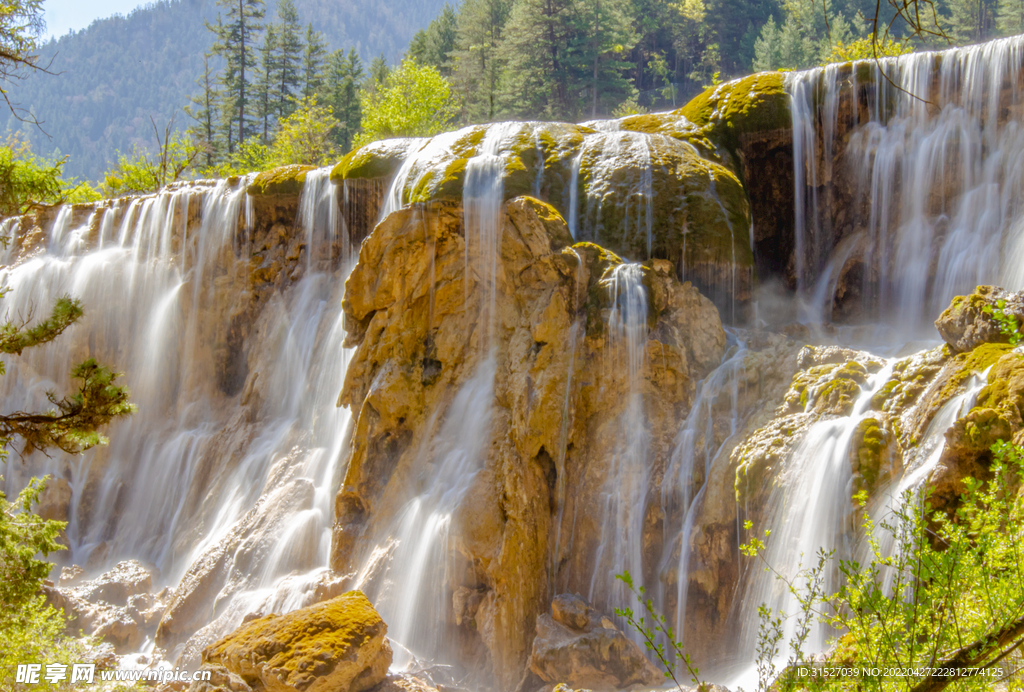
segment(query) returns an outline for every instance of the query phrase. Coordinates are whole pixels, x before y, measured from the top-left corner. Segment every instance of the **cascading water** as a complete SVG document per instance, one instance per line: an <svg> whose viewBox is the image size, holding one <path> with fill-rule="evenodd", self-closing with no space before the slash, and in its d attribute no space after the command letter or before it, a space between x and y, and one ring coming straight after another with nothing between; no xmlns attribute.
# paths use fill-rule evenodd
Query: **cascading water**
<svg viewBox="0 0 1024 692"><path fill-rule="evenodd" d="M66 292L82 300L86 316L57 341L7 360L8 375L0 380L5 406L28 410L45 408L44 391L66 389L71 365L89 356L124 371L138 414L109 428L110 444L78 456L36 454L5 469L5 492L14 492L32 476L48 474L71 487L67 560L95 573L122 559L136 558L157 568L156 583L188 591L181 578L213 562L221 565L212 576L215 599L195 622L213 636L232 630L248 612L282 612L306 604L328 561L333 502L348 426L348 411L334 407L347 364L340 304L345 271L322 271L314 264L297 283L270 298L245 352L221 356L229 338L229 318L244 285L248 255L238 256L246 180L239 185L185 186L96 210L97 218L75 224L70 206L59 211L44 252L34 251L15 240L26 256L2 269L11 314L30 314ZM316 221L335 197L323 194L303 220L310 245L330 243L334 230Z"/></svg>
<svg viewBox="0 0 1024 692"><path fill-rule="evenodd" d="M736 434L742 423L739 407L741 381L746 375L746 357L749 352L745 342L736 335L730 334L735 343L729 350L721 365L702 381L695 400L678 434L662 486L661 504L663 508L678 507L683 524L674 532L668 528L660 567L661 603L666 604L674 598L676 605L675 631L685 633L686 609L689 583L690 539L701 506L713 463L721 451ZM718 443L715 428L716 420L726 411L723 400L728 400L729 434ZM699 486L694 494L693 487L699 477Z"/></svg>
<svg viewBox="0 0 1024 692"><path fill-rule="evenodd" d="M503 123L490 128L480 144L477 154L467 161L463 200L466 274L483 294L476 322L483 335L478 347L484 355L473 377L463 384L446 411L434 411L427 429L436 431L420 449L415 466L425 474L418 480L418 489L393 521L386 524L373 539L357 584L368 590L389 627L389 638L396 643L395 666L403 667L428 661L443 661L450 645L445 636L450 600L447 590L452 558L450 540L453 516L489 454L494 391L497 314L498 275L505 166L504 153L523 127L520 123ZM396 177L388 199L398 202L416 167L407 161ZM379 576L372 572L383 556L388 563ZM421 152L413 157L435 155ZM468 280L466 302L470 301Z"/></svg>
<svg viewBox="0 0 1024 692"><path fill-rule="evenodd" d="M637 260L650 259L653 247L653 204L654 198L650 135L615 129L608 129L585 138L578 154L573 160L570 187L568 224L574 239L600 243L605 224L621 224L623 237L631 239L638 237L643 239L648 255ZM617 200L616 207L621 219L610 220L603 217L604 200L610 196ZM621 165L628 161L628 174L623 176ZM584 184L585 195L581 201L579 189ZM585 165L584 180L579 179ZM584 211L580 215L581 202Z"/></svg>
<svg viewBox="0 0 1024 692"><path fill-rule="evenodd" d="M1024 54L1024 39L1016 37L941 53L918 53L873 63L868 61L793 74L786 83L792 100L796 220L796 274L799 289L808 303L805 320L829 320L836 283L844 272L861 268L856 287L866 305L916 330L925 315L938 314L955 294L971 291L978 283L998 283L1011 291L1023 288L1021 225L1024 184L1024 131L1011 112L1021 101L1020 65ZM844 151L837 152L836 140L841 133L849 139ZM811 290L814 281L832 285L826 290Z"/></svg>
<svg viewBox="0 0 1024 692"><path fill-rule="evenodd" d="M625 569L634 575L643 575L642 540L649 482L650 460L649 456L650 435L644 409L643 374L646 356L648 301L641 264L625 263L615 267L606 286L612 304L608 317L607 331L608 335L605 358L606 377L625 376L627 397L619 417L618 444L610 461L602 495L602 516L600 540L591 579L589 598L593 601L610 592L610 602L627 603L629 594L624 586L613 579L614 575Z"/></svg>

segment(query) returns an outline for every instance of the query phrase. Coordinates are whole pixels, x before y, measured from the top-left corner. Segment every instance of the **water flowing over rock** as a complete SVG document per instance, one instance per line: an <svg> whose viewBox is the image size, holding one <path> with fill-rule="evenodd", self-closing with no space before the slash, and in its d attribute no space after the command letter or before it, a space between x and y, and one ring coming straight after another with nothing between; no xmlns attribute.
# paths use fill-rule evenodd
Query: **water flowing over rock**
<svg viewBox="0 0 1024 692"><path fill-rule="evenodd" d="M470 663L483 654L503 688L517 685L529 653L536 616L546 611L550 591L563 583L605 600L616 564L603 553L599 522L615 460L664 468L676 421L689 407L697 381L719 361L726 340L713 305L690 286L678 284L666 263L629 265L596 246L573 243L565 222L552 208L529 197L511 200L499 214L495 261L472 254L472 236L455 201L417 205L391 213L362 244L359 262L346 284L347 343L357 345L340 399L356 413L352 453L337 503L332 565L339 572L363 564L353 583L372 594L400 645L429 659L446 643ZM643 518L656 501L638 486L632 513L639 523L634 546L657 543ZM641 317L634 331L644 348L629 353L614 332L618 310ZM621 425L627 420L647 428L641 457L622 449ZM631 266L641 304L635 304L616 287L615 276ZM629 418L630 407L646 406L647 420ZM420 593L423 583L443 586ZM608 576L591 586L594 572Z"/></svg>
<svg viewBox="0 0 1024 692"><path fill-rule="evenodd" d="M547 201L561 212L575 241L592 241L626 258L641 261L657 258L671 260L681 280L691 280L727 311L730 319L742 319L751 296L754 280L749 201L739 177L739 160L726 152L705 155L717 130L695 126L679 113L662 120L626 118L598 131L586 125L528 122L473 126L426 140L404 140L371 144L350 154L332 171L332 178L346 184L389 179L391 189L382 202L381 219L410 203L461 199L471 171L470 163L482 154L488 141L502 161L503 197L507 200L525 194ZM734 146L736 140L720 137Z"/></svg>
<svg viewBox="0 0 1024 692"><path fill-rule="evenodd" d="M908 492L931 486L934 507L955 509L967 474L985 477L997 439L1024 443L1024 357L1007 332L1008 318L1023 319L1020 56L1024 38L962 49L790 74L755 75L715 86L675 112L588 123L498 122L423 139L388 140L357 149L332 168L285 167L242 178L177 184L153 195L45 209L0 224L13 241L0 252L0 279L12 315L28 315L68 292L84 301L86 316L56 342L7 359L0 388L5 410L45 410L47 390L65 390L71 365L90 356L123 371L139 414L109 429L110 444L78 456L33 454L4 468L4 490L10 497L34 475L52 475L39 512L67 523L61 578L46 596L118 651L215 674L192 692L304 689L326 685L355 690L536 689L558 683L606 689L656 682L638 640L612 612L635 598L614 575L628 569L711 679L750 688L760 604L793 613L794 597L739 554L745 520L772 531L767 559L788 574L820 549L859 560L867 549L853 495L863 490L876 525ZM357 588L381 613L363 621L372 645L338 681L318 682L319 663L297 650L320 624L337 631ZM832 633L816 625L807 646L820 651ZM886 81L879 70L934 105L915 102Z"/></svg>
<svg viewBox="0 0 1024 692"><path fill-rule="evenodd" d="M789 279L807 299L807 317L815 321L880 315L915 329L928 322L957 294L970 292L977 284L995 282L1014 291L1024 287L1019 226L1022 172L1018 164L1024 145L1020 128L1022 38L1016 37L938 53L923 52L878 62L862 61L791 74L785 85L792 98L796 204L795 251Z"/></svg>

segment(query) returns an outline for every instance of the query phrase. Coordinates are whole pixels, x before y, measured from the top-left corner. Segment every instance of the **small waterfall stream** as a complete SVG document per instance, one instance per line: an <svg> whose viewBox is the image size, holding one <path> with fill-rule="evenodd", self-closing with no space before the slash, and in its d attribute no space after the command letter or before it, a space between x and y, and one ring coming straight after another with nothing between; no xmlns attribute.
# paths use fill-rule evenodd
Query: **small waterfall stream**
<svg viewBox="0 0 1024 692"><path fill-rule="evenodd" d="M627 398L619 415L618 445L608 466L608 474L602 494L603 506L599 546L591 579L589 598L593 603L599 595L610 593L611 602L627 603L630 595L625 586L614 579L614 575L626 570L635 575L644 574L642 552L645 509L649 484L650 462L650 436L645 414L644 390L644 370L648 332L648 295L643 283L643 272L640 264L626 263L615 267L606 287L612 304L608 317L605 366L609 380L616 373L625 373Z"/></svg>

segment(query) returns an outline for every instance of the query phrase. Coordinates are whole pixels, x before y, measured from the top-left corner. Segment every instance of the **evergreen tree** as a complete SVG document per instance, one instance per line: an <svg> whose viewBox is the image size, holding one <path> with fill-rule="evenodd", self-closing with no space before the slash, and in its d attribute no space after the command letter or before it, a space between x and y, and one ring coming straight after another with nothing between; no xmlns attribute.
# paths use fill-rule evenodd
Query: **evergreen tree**
<svg viewBox="0 0 1024 692"><path fill-rule="evenodd" d="M454 48L451 53L454 64L452 81L463 102L463 120L470 122L486 122L495 120L499 115L499 87L501 75L506 61L499 53L504 28L512 6L512 0L464 0L457 21L457 35Z"/></svg>
<svg viewBox="0 0 1024 692"><path fill-rule="evenodd" d="M300 33L301 27L297 10L293 0L280 0L277 10L279 21L277 68L276 112L279 119L287 117L294 109L294 99L298 94L301 84L301 64L304 48Z"/></svg>
<svg viewBox="0 0 1024 692"><path fill-rule="evenodd" d="M572 31L576 10L572 0L519 0L513 5L505 30L505 39L500 45L499 58L506 63L501 86L501 101L506 112L522 117L538 117L556 119L573 119L576 114L570 96L568 48L574 37Z"/></svg>
<svg viewBox="0 0 1024 692"><path fill-rule="evenodd" d="M256 89L258 96L258 115L262 122L262 140L265 145L270 142L270 124L275 120L274 115L277 107L276 98L276 81L278 57L278 27L272 23L267 25L264 35L264 40L259 52L259 74Z"/></svg>
<svg viewBox="0 0 1024 692"><path fill-rule="evenodd" d="M332 52L328 57L326 83L327 98L326 102L332 109L334 117L340 122L332 132L333 139L343 153L349 151L354 137L360 126L361 114L359 95L364 76L362 63L354 48L350 48L347 55L340 49Z"/></svg>
<svg viewBox="0 0 1024 692"><path fill-rule="evenodd" d="M224 58L228 64L221 81L224 87L225 110L232 127L236 128L237 142L242 143L252 132L252 107L253 95L250 87L257 64L256 39L263 27L260 22L264 15L264 0L217 0L217 4L225 9L227 21L223 23L219 16L217 26L206 24L217 35L213 51Z"/></svg>
<svg viewBox="0 0 1024 692"><path fill-rule="evenodd" d="M302 97L308 99L316 95L320 90L323 84L323 74L327 50L326 44L323 35L313 29L310 23L307 27L302 63Z"/></svg>
<svg viewBox="0 0 1024 692"><path fill-rule="evenodd" d="M1014 35L1024 33L1024 0L999 0L998 4L997 21L998 30L1003 36Z"/></svg>
<svg viewBox="0 0 1024 692"><path fill-rule="evenodd" d="M964 44L982 41L992 37L996 28L996 13L997 5L996 0L949 0L948 5L948 17L947 22L948 32L958 44Z"/></svg>
<svg viewBox="0 0 1024 692"><path fill-rule="evenodd" d="M574 74L570 78L573 82L570 88L573 93L581 93L583 84L589 93L589 110L591 118L596 118L599 113L609 114L613 107L627 99L635 97L635 90L625 76L631 65L623 59L626 53L636 42L623 0L581 0L577 12L577 25L574 40L576 49L573 53ZM581 113L588 112L587 104L581 99L579 105L573 109Z"/></svg>
<svg viewBox="0 0 1024 692"><path fill-rule="evenodd" d="M220 99L215 86L216 80L210 66L211 53L204 53L203 60L203 73L195 82L200 88L200 92L190 97L190 104L185 106L184 111L194 121L194 125L189 129L189 133L202 151L206 166L212 167L217 157L218 151L215 126L218 119L217 110L217 104Z"/></svg>
<svg viewBox="0 0 1024 692"><path fill-rule="evenodd" d="M390 72L390 69L383 54L382 54L372 60L369 67L369 79L365 87L370 92L374 92L380 89L385 83Z"/></svg>
<svg viewBox="0 0 1024 692"><path fill-rule="evenodd" d="M446 2L439 15L433 19L427 28L417 32L410 43L408 55L422 65L430 65L436 68L444 77L450 77L452 73L451 57L456 45L458 30L458 18L454 9Z"/></svg>

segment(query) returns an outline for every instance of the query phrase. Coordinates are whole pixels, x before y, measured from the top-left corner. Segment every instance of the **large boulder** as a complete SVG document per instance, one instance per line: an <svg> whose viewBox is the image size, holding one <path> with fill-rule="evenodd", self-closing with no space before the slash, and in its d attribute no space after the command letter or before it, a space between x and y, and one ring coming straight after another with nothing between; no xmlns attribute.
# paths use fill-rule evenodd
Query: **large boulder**
<svg viewBox="0 0 1024 692"><path fill-rule="evenodd" d="M989 286L978 286L972 294L967 296L957 296L935 322L935 326L943 339L956 354L973 350L984 343L1009 343L1009 337L1001 330L1002 326L994 313L1001 304L1005 316L1015 318L1018 325L1024 323L1024 294L1007 292L997 287Z"/></svg>
<svg viewBox="0 0 1024 692"><path fill-rule="evenodd" d="M546 683L565 683L576 689L607 690L619 690L635 684L654 685L662 676L646 657L640 647L632 641L606 616L592 610L580 597L562 594L553 600L551 615L545 614L537 619L537 629L529 662L530 670Z"/></svg>
<svg viewBox="0 0 1024 692"><path fill-rule="evenodd" d="M386 637L387 626L365 596L359 591L351 591L333 599L283 615L270 615L250 621L231 634L206 649L203 654L203 666L221 666L251 688L277 692L362 692L384 681L392 659L392 651ZM225 675L223 686L236 691L245 689L229 675Z"/></svg>
<svg viewBox="0 0 1024 692"><path fill-rule="evenodd" d="M368 180L391 183L391 195L403 203L462 201L474 158L498 156L502 167L502 194L505 201L524 195L539 197L560 211L576 241L592 241L634 262L658 258L672 261L680 279L690 280L721 307L743 306L752 296L754 276L749 200L731 159L715 154L709 146L697 148L690 141L706 141L705 130L692 125L664 126L686 120L677 114L664 114L639 121L634 119L586 124L515 122L475 125L425 140L393 140L367 145L351 153L332 171L331 181L352 186L347 194L361 191Z"/></svg>

